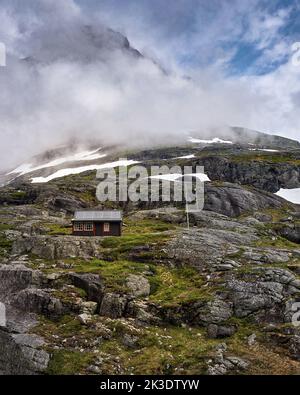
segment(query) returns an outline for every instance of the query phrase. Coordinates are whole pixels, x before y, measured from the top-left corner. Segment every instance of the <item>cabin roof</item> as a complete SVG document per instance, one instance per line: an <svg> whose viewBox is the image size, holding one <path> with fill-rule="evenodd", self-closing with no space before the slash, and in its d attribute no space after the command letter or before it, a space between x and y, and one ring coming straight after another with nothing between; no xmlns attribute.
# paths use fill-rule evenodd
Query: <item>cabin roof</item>
<svg viewBox="0 0 300 395"><path fill-rule="evenodd" d="M89 210L81 210L75 212L73 221L122 221L122 212L120 211L111 211Z"/></svg>

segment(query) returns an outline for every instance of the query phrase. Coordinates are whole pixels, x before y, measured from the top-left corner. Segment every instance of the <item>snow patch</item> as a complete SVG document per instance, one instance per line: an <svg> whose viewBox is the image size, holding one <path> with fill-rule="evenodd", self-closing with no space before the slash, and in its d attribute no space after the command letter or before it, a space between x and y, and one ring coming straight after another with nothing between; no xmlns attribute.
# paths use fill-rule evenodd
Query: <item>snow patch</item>
<svg viewBox="0 0 300 395"><path fill-rule="evenodd" d="M89 161L103 158L107 156L106 154L101 154L98 152L101 148L91 151L86 151L80 152L64 157L58 158L42 165L36 166L31 165L33 164L24 164L18 167L6 175L17 174L20 176L39 170L44 169L49 167L53 167L61 165L68 162L85 161Z"/></svg>
<svg viewBox="0 0 300 395"><path fill-rule="evenodd" d="M84 172L96 170L107 169L118 167L128 166L139 163L139 162L131 160L124 160L122 161L118 161L99 165L93 164L95 165L91 165L74 168L69 168L61 169L52 174L47 177L36 177L31 179L32 183L46 183L54 179L65 177L71 175L79 174Z"/></svg>
<svg viewBox="0 0 300 395"><path fill-rule="evenodd" d="M198 178L201 182L207 182L211 181L207 175L203 173L197 173L187 174L183 175L179 173L170 173L172 174L157 175L149 177L149 178L153 179L157 179L161 180L168 181L176 182L178 179L183 177L186 176Z"/></svg>
<svg viewBox="0 0 300 395"><path fill-rule="evenodd" d="M189 155L179 157L173 158L174 160L177 159L190 159L195 158L195 155L193 154Z"/></svg>
<svg viewBox="0 0 300 395"><path fill-rule="evenodd" d="M232 143L234 142L230 141L223 140L219 138L215 138L211 140L204 140L198 139L191 137L187 140L192 143L209 144L234 144Z"/></svg>
<svg viewBox="0 0 300 395"><path fill-rule="evenodd" d="M290 202L296 204L300 204L300 188L296 188L298 189L280 189L280 191L276 193L276 195L281 197Z"/></svg>
<svg viewBox="0 0 300 395"><path fill-rule="evenodd" d="M266 149L252 148L251 150L251 148L248 150L253 151L257 151L272 152L280 152L279 150L271 149Z"/></svg>

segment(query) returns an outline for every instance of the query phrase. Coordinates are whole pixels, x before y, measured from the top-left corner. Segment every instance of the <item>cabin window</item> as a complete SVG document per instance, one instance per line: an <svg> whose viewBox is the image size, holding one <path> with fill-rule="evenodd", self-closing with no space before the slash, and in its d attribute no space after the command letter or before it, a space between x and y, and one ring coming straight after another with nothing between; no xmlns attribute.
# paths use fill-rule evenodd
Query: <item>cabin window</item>
<svg viewBox="0 0 300 395"><path fill-rule="evenodd" d="M84 230L89 232L94 230L93 223L85 223L84 228Z"/></svg>
<svg viewBox="0 0 300 395"><path fill-rule="evenodd" d="M84 230L84 226L83 223L75 223L74 226L74 231L82 231Z"/></svg>
<svg viewBox="0 0 300 395"><path fill-rule="evenodd" d="M104 223L104 232L107 232L105 233L110 232L110 223Z"/></svg>

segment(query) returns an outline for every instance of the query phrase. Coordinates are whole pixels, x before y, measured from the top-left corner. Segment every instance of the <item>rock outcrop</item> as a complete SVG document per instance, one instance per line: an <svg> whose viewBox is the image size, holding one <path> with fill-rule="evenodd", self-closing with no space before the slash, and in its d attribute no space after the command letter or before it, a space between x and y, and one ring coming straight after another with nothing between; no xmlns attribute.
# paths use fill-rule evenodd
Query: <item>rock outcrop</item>
<svg viewBox="0 0 300 395"><path fill-rule="evenodd" d="M223 185L208 184L205 185L205 200L204 209L222 214L226 216L233 217L239 216L246 213L255 212L262 210L283 207L286 202L276 195L252 188L244 188L235 184L224 183Z"/></svg>
<svg viewBox="0 0 300 395"><path fill-rule="evenodd" d="M204 166L205 170L212 181L221 181L238 184L249 185L262 190L270 192L277 192L282 188L300 188L300 164L286 163L283 157L282 162L278 160L274 162L266 158L263 160L255 160L247 159L246 154L242 160L235 160L234 157L230 158L219 156L213 156L202 159L196 164L199 165Z"/></svg>
<svg viewBox="0 0 300 395"><path fill-rule="evenodd" d="M100 254L101 247L99 239L80 237L60 236L54 237L38 235L36 236L24 235L24 236L14 241L12 248L12 253L16 255L26 254L30 253L40 258L51 260L78 257L85 258L96 257L101 258L101 252Z"/></svg>

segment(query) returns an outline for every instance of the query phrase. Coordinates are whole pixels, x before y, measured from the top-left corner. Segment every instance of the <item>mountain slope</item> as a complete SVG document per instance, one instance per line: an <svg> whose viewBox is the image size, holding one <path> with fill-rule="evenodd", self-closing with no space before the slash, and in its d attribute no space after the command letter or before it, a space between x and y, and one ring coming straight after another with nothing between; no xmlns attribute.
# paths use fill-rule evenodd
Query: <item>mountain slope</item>
<svg viewBox="0 0 300 395"><path fill-rule="evenodd" d="M5 330L0 329L0 372L31 374L179 374L299 374L299 328L293 325L294 305L300 297L300 243L299 207L271 193L280 186L297 187L300 170L298 142L281 140L287 145L283 149L263 135L252 136L254 142L259 138L261 145L249 146L249 132L237 143L190 143L187 136L182 146L160 147L127 151L127 157L149 168L153 165L184 166L203 165L212 182L206 182L204 211L190 215L190 229L187 229L184 203L172 204L164 202L98 202L95 193L98 181L93 170L57 178L45 183L32 183L32 177L45 177L60 169L110 163L125 155L121 148L115 147L62 148L47 153L34 159L13 174L14 180L0 189L0 302L7 304L8 324ZM88 238L71 236L71 219L76 208L123 208L125 217L124 235L120 238ZM207 140L207 136L195 134L194 139Z"/></svg>

